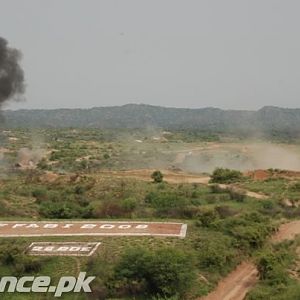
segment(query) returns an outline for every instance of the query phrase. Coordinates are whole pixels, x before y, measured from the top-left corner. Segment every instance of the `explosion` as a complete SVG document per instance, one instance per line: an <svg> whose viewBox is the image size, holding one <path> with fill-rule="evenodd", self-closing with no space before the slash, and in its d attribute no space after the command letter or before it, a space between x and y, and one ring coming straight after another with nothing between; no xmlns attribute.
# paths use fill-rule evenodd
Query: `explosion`
<svg viewBox="0 0 300 300"><path fill-rule="evenodd" d="M25 91L24 77L24 73L19 63L22 56L20 51L16 49L9 47L7 42L4 38L0 37L0 108L6 101L11 100L17 100L19 96L23 94Z"/></svg>

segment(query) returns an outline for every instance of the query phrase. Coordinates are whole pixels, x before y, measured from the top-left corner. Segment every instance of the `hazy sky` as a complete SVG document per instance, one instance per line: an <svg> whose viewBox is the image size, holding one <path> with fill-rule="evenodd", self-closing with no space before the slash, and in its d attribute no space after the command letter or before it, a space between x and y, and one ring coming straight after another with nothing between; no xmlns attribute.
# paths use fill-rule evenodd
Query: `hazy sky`
<svg viewBox="0 0 300 300"><path fill-rule="evenodd" d="M205 107L210 106L237 109L256 109L266 105L272 105L288 107L299 107L300 91L300 0L118 0L0 0L0 35L7 39L12 46L22 50L24 56L22 64L25 70L27 83L26 102L7 106L11 108L33 108L84 107L119 105L130 103L143 103L157 105L180 107Z"/></svg>

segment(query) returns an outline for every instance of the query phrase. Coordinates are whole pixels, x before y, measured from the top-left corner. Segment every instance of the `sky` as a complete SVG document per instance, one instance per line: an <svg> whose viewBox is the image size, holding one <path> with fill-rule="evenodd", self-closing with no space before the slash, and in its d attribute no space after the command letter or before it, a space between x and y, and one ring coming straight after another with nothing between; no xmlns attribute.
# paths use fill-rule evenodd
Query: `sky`
<svg viewBox="0 0 300 300"><path fill-rule="evenodd" d="M0 0L0 35L8 40L11 47L19 48L23 52L22 66L25 72L27 88L24 101L7 105L5 109L41 108L45 109L60 108L85 108L140 103L172 107L187 107L191 108L216 107L227 109L244 109L255 110L268 105L294 108L299 107L300 91L300 0L79 0Z"/></svg>

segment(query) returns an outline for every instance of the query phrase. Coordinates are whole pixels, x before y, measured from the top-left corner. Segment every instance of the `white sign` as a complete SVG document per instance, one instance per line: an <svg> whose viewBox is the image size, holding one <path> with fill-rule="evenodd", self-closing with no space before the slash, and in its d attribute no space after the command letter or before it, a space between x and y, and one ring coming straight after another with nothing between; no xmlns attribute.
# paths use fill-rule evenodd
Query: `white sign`
<svg viewBox="0 0 300 300"><path fill-rule="evenodd" d="M93 242L34 242L27 248L26 253L30 255L41 256L90 256L97 250L101 243Z"/></svg>

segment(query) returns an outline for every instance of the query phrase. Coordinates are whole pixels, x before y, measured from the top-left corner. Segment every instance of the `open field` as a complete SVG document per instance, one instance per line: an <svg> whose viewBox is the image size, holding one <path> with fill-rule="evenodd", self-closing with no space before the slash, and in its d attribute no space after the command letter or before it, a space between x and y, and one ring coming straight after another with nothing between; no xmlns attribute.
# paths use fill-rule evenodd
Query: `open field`
<svg viewBox="0 0 300 300"><path fill-rule="evenodd" d="M76 275L81 270L96 276L92 295L78 294L79 299L155 299L159 295L167 299L198 299L208 294L208 299L243 299L257 292L257 287L270 288L261 277L261 270L259 262L260 252L273 247L269 237L279 241L296 237L300 215L300 177L297 171L300 145L279 144L257 141L222 140L210 141L184 138L184 133L128 131L110 131L74 129L53 130L49 129L30 131L14 129L2 132L0 194L0 240L0 274L50 274L55 280L67 270L70 275ZM91 256L29 256L24 252L33 242L52 243L102 243ZM217 167L229 167L243 171L237 173L225 172L220 178L212 172ZM162 173L162 178L152 176L158 170ZM28 299L23 295L14 295L14 299ZM38 299L52 299L50 295L42 296ZM2 299L12 299L10 294L5 294ZM279 227L281 223L296 224L287 226ZM286 286L287 290L294 288L292 283ZM286 265L281 271L289 270L290 265ZM65 299L72 299L72 295L65 295ZM294 171L283 171L280 167Z"/></svg>

